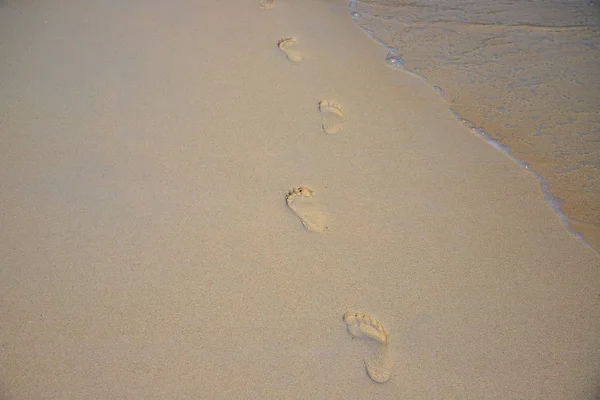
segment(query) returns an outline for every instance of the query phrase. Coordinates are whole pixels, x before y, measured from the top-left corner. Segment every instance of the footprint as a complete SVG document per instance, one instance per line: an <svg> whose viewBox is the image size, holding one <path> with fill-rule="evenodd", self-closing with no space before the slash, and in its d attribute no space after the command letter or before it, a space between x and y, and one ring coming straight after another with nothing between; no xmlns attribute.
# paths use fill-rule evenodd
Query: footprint
<svg viewBox="0 0 600 400"><path fill-rule="evenodd" d="M380 383L384 383L391 379L393 363L388 354L388 335L382 324L368 314L352 312L348 312L343 315L343 320L347 327L348 332L354 337L366 337L374 341L373 346L372 353L365 358L364 361L367 374L374 382Z"/></svg>
<svg viewBox="0 0 600 400"><path fill-rule="evenodd" d="M271 9L275 7L275 0L262 0L260 3L260 7L263 9Z"/></svg>
<svg viewBox="0 0 600 400"><path fill-rule="evenodd" d="M278 47L284 52L289 60L293 62L300 62L305 58L304 54L297 49L298 44L296 39L293 37L286 37L281 39L278 43Z"/></svg>
<svg viewBox="0 0 600 400"><path fill-rule="evenodd" d="M286 202L288 206L300 219L306 230L310 232L324 232L327 228L323 214L319 205L315 202L313 190L306 186L301 185L291 190L286 194Z"/></svg>
<svg viewBox="0 0 600 400"><path fill-rule="evenodd" d="M322 129L328 134L334 134L343 131L344 119L345 121L343 107L337 103L332 101L323 100L319 102L319 110L323 116L323 120Z"/></svg>

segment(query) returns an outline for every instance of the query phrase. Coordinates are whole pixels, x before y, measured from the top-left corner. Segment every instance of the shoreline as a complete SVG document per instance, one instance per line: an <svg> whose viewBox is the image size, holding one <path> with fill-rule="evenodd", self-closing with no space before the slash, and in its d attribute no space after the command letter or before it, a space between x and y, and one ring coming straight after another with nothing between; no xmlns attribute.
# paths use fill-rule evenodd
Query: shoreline
<svg viewBox="0 0 600 400"><path fill-rule="evenodd" d="M453 115L470 130L476 135L479 136L493 147L507 155L523 168L529 171L538 179L540 187L546 199L547 203L558 215L561 219L567 231L597 253L600 253L600 240L597 233L588 230L594 228L594 224L589 222L580 221L575 216L571 216L566 213L562 205L563 201L551 193L550 186L543 174L535 170L533 165L513 154L513 151L509 145L502 143L502 139L496 139L484 127L474 123L453 109L451 104L448 103L449 112ZM392 68L424 80L438 91L443 98L448 102L448 98L443 88L436 86L425 77L414 71L409 69L405 66L405 62L397 49L377 37L375 33L359 23L361 15L357 11L357 5L355 0L350 0L348 7L349 12L357 26L362 30L377 44L384 47L388 52L385 62ZM585 231L589 231L586 238Z"/></svg>
<svg viewBox="0 0 600 400"><path fill-rule="evenodd" d="M0 395L13 400L32 398L186 398L413 398L541 398L592 397L597 389L600 257L566 231L536 185L537 179L474 135L450 114L446 103L428 83L394 71L380 61L384 52L354 24L343 1L273 2L261 9L259 0L204 4L184 0L166 5L157 1L109 5L63 0L59 5L15 5L16 11L0 9L0 36L9 38L1 51L8 62L0 70L5 98L0 100L0 111L9 116L0 177L1 231L0 246L5 258L0 299L8 311L1 319L0 336L4 338Z"/></svg>
<svg viewBox="0 0 600 400"><path fill-rule="evenodd" d="M400 54L398 49L377 36L377 33L368 28L365 23L361 22L362 16L356 0L350 0L348 8L353 20L359 28L365 32L373 41L387 49L388 55L385 61L390 67L418 77L428 82L432 86L437 89L448 104L449 111L469 129L498 150L505 153L516 162L531 173L538 179L540 187L550 207L556 212L563 222L565 229L597 253L600 251L600 234L598 230L598 224L591 221L584 221L577 217L580 213L593 213L593 206L585 207L585 193L578 193L584 198L569 199L568 207L572 208L576 205L574 212L570 213L565 210L565 201L553 194L558 186L563 192L569 187L564 187L555 182L554 191L547 179L557 180L557 176L547 176L551 171L544 171L536 167L535 157L531 158L524 157L527 153L526 149L519 149L518 145L519 141L509 137L504 139L501 133L495 131L495 135L486 130L486 126L480 120L476 123L470 121L468 115L462 115L453 108L462 104L452 104L450 98L455 97L456 93L445 93L444 89L436 85L426 77L417 72L410 69L405 65L406 61L402 57L409 56L420 56L413 54ZM391 40L394 34L383 29L383 31ZM438 81L444 81L438 75ZM525 151L522 156L517 153ZM510 120L508 115L505 122ZM591 26L585 29L594 29Z"/></svg>

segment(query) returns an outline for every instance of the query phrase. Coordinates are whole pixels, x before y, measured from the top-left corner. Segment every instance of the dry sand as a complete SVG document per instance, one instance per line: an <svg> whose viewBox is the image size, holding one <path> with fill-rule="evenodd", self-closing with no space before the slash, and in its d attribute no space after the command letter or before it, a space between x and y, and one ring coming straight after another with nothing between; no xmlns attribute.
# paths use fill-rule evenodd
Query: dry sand
<svg viewBox="0 0 600 400"><path fill-rule="evenodd" d="M1 248L0 291L0 399L401 399L591 399L598 390L600 367L600 257L564 230L558 217L545 203L536 178L470 132L451 116L442 98L424 82L384 66L382 50L352 23L344 1L279 1L262 8L259 1L146 1L116 2L60 0L49 2L4 2L0 5ZM285 193L301 184L313 188L310 218L322 218L323 233L308 232L286 204ZM378 385L367 377L364 363L374 346L384 346L393 367L389 381ZM342 316L347 312L365 312L376 318L349 333ZM320 101L340 104L344 112L320 111ZM277 41L295 37L285 56Z"/></svg>

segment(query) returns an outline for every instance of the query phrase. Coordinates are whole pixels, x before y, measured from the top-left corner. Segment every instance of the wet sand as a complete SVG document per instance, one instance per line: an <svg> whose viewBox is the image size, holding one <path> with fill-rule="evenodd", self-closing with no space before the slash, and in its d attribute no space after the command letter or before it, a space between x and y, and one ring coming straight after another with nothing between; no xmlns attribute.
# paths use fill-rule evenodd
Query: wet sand
<svg viewBox="0 0 600 400"><path fill-rule="evenodd" d="M600 349L600 257L565 230L532 175L468 130L449 114L445 101L423 81L391 69L380 61L386 53L353 24L344 1L261 2L132 2L116 5L64 0L52 4L6 3L0 9L0 35L3 39L0 110L3 116L0 179L1 319L0 398L12 399L146 398L285 399L340 398L517 398L540 399L591 398L597 392Z"/></svg>

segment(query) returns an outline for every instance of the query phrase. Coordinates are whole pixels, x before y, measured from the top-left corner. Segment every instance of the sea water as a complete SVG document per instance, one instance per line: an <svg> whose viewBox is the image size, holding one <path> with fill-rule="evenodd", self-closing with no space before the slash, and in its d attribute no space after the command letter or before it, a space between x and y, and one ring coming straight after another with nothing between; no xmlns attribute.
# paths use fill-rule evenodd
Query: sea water
<svg viewBox="0 0 600 400"><path fill-rule="evenodd" d="M558 213L569 230L596 249L600 249L600 0L411 0L351 0L349 7L353 20L369 35L389 51L385 61L391 67L425 78L446 99L450 110L460 121L500 150L504 151L537 176L548 202Z"/></svg>

